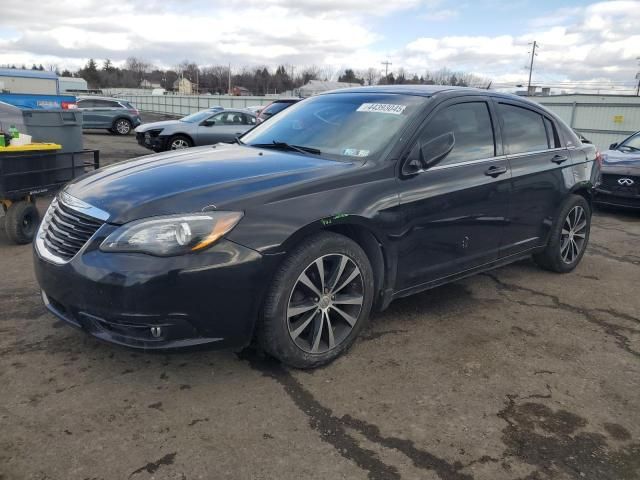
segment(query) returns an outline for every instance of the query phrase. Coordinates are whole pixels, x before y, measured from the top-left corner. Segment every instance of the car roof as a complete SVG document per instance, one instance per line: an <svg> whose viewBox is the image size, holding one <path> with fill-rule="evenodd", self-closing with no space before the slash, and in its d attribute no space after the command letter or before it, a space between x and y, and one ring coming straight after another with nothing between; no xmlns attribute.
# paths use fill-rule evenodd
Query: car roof
<svg viewBox="0 0 640 480"><path fill-rule="evenodd" d="M467 95L480 95L513 100L517 100L548 111L548 110L538 103L526 97L492 90L469 87L465 87L438 85L379 85L377 86L367 86L338 89L318 94L318 96L323 95L331 95L347 93L381 93L409 95L427 97L432 97L438 94Z"/></svg>
<svg viewBox="0 0 640 480"><path fill-rule="evenodd" d="M237 113L247 114L253 116L255 115L252 112L247 110L243 108L224 108L223 110L219 110L219 111L215 113L226 113L224 112Z"/></svg>
<svg viewBox="0 0 640 480"><path fill-rule="evenodd" d="M380 85L376 86L368 86L344 88L321 93L320 95L328 94L349 93L382 93L399 94L419 96L430 97L437 93L448 91L455 91L473 93L486 92L488 91L469 87L458 87L439 85Z"/></svg>
<svg viewBox="0 0 640 480"><path fill-rule="evenodd" d="M122 98L103 96L92 95L89 95L85 96L77 96L77 100L101 100L118 101L116 102L125 101L129 101L123 98Z"/></svg>

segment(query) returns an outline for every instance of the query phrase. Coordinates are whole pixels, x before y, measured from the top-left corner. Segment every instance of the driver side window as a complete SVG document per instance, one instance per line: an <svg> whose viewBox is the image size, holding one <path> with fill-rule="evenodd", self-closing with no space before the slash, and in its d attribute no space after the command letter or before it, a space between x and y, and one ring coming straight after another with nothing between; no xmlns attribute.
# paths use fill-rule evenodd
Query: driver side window
<svg viewBox="0 0 640 480"><path fill-rule="evenodd" d="M419 139L420 145L424 145L443 135L452 134L454 139L454 145L452 150L438 165L445 165L494 157L496 153L494 133L487 102L479 101L451 105L436 113L421 133Z"/></svg>

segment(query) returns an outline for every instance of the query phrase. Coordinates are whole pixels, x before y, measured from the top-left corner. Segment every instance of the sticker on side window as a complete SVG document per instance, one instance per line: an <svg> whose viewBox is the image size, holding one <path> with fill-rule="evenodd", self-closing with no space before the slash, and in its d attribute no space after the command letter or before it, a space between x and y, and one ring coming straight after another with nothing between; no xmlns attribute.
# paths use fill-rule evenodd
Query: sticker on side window
<svg viewBox="0 0 640 480"><path fill-rule="evenodd" d="M370 151L368 150L364 150L349 148L343 150L342 154L346 156L361 157L366 157L369 155Z"/></svg>
<svg viewBox="0 0 640 480"><path fill-rule="evenodd" d="M385 113L397 115L401 115L404 111L406 109L406 105L392 104L365 103L364 103L356 110L360 112L381 113Z"/></svg>

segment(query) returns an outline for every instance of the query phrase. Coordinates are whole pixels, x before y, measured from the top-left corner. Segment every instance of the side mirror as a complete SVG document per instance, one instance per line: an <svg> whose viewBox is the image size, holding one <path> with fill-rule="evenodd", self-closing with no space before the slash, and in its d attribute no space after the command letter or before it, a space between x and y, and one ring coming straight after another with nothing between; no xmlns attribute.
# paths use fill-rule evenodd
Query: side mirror
<svg viewBox="0 0 640 480"><path fill-rule="evenodd" d="M215 120L205 120L199 125L204 126L211 126L215 124Z"/></svg>
<svg viewBox="0 0 640 480"><path fill-rule="evenodd" d="M618 143L617 142L615 143L610 144L609 148L610 150L614 150L618 147Z"/></svg>
<svg viewBox="0 0 640 480"><path fill-rule="evenodd" d="M452 131L434 138L426 143L421 145L419 143L414 146L409 155L402 169L402 173L406 175L413 175L436 165L446 158L452 150L455 144L455 137Z"/></svg>

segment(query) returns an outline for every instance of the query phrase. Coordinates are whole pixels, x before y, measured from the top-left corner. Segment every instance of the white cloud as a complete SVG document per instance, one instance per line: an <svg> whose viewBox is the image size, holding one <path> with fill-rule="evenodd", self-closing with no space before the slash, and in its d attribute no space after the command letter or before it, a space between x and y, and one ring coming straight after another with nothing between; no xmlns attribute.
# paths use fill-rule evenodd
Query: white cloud
<svg viewBox="0 0 640 480"><path fill-rule="evenodd" d="M446 66L450 68L469 71L501 81L512 83L522 83L528 74L525 67L528 63L531 47L530 43L536 40L540 46L535 60L534 79L541 81L581 80L606 78L618 82L626 81L631 85L638 67L635 58L640 55L640 1L612 1L593 4L581 8L565 9L529 22L530 30L520 35L423 37L409 42L396 56L413 69L426 68L434 69Z"/></svg>
<svg viewBox="0 0 640 480"><path fill-rule="evenodd" d="M422 36L407 41L405 46L391 51L386 47L395 39L383 37L376 29L385 16L414 15L428 22L444 21L452 23L468 20L470 8L487 8L493 0L482 3L455 3L451 0L398 0L376 4L368 0L147 0L143 4L97 0L60 0L53 2L24 0L4 5L0 17L0 63L30 64L35 62L77 68L89 58L110 58L117 63L134 54L159 66L170 67L186 58L203 64L230 63L239 65L287 63L301 65L317 64L331 69L380 67L380 60L390 58L394 67L421 74L427 69L436 70L444 67L471 72L503 82L523 82L526 78L530 42L537 40L540 45L533 79L560 81L610 78L615 81L632 81L637 68L636 56L640 56L640 1L616 0L558 9L527 21L519 34ZM512 0L512 6L523 0Z"/></svg>
<svg viewBox="0 0 640 480"><path fill-rule="evenodd" d="M428 12L420 16L425 20L435 22L439 22L449 20L459 16L459 11L454 9L441 9Z"/></svg>

